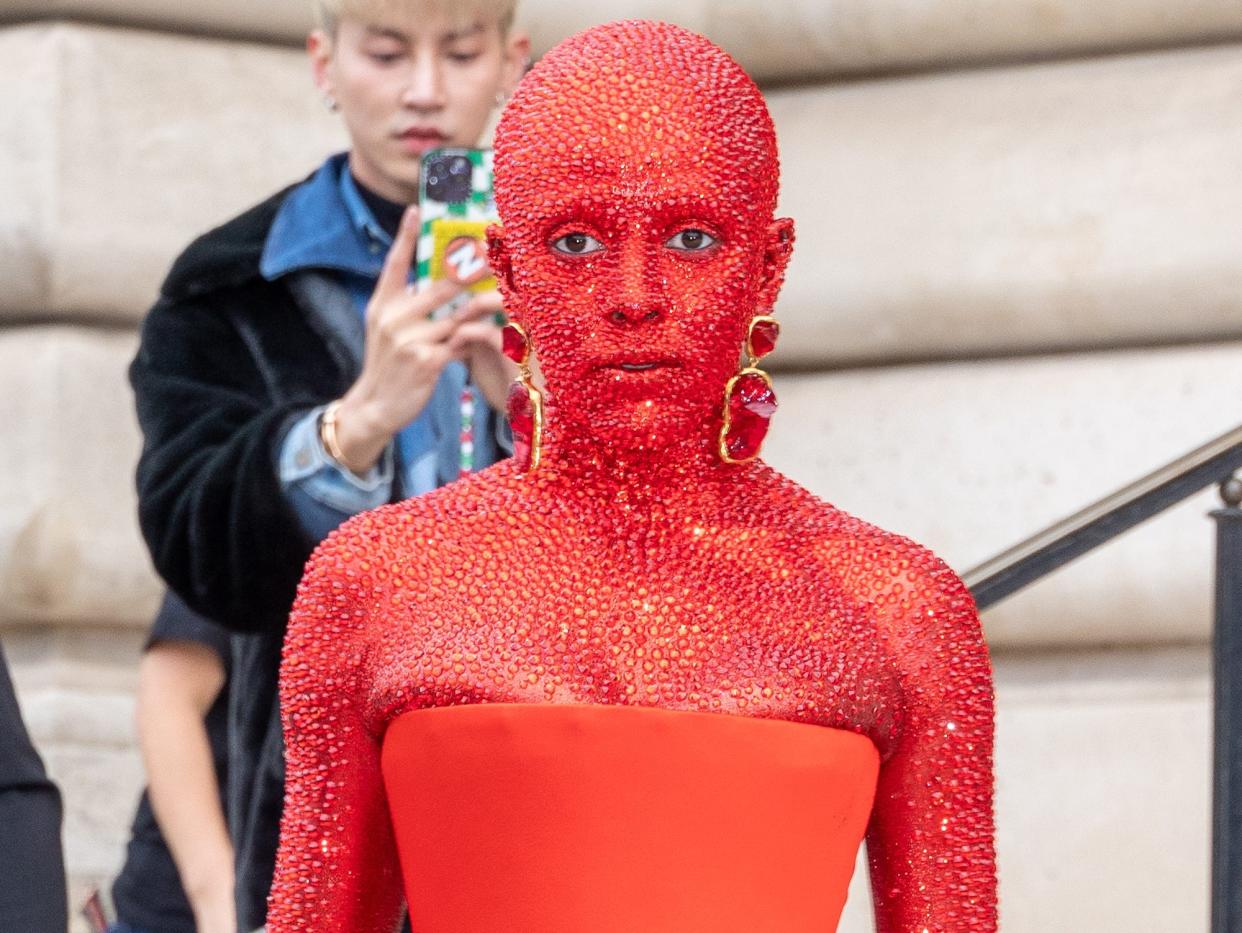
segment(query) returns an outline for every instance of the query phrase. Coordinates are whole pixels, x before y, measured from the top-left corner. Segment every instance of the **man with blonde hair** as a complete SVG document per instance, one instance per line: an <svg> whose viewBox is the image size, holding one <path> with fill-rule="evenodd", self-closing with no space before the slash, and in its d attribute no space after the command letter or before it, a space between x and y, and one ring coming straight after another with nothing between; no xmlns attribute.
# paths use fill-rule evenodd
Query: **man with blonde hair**
<svg viewBox="0 0 1242 933"><path fill-rule="evenodd" d="M350 149L327 159L314 174L198 239L179 257L143 327L141 345L130 372L145 443L137 474L140 522L157 570L189 607L235 632L229 690L229 826L236 854L237 930L247 933L264 923L282 805L283 763L276 685L284 626L304 562L318 542L353 513L430 490L507 455L498 415L511 372L493 319L501 304L496 293L477 295L448 318L432 320L431 313L456 293L444 282L423 291L375 294L375 284L387 254L414 256L420 157L433 147L477 145L493 114L522 76L530 41L513 29L514 2L477 0L316 0L317 27L306 41L313 77L326 108L339 113L350 136Z"/></svg>

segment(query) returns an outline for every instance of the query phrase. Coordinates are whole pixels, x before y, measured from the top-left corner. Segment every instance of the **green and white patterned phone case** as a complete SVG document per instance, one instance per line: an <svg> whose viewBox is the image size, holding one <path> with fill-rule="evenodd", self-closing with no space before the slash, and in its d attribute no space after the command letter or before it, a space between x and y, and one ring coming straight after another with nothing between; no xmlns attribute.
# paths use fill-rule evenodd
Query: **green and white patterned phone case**
<svg viewBox="0 0 1242 933"><path fill-rule="evenodd" d="M495 280L487 264L486 227L497 220L492 181L493 152L489 150L458 148L442 148L430 151L423 156L420 183L420 233L417 250L417 279L420 287L429 281L447 278L466 286L461 294L435 311L433 317L445 316L469 299L471 294L495 289Z"/></svg>

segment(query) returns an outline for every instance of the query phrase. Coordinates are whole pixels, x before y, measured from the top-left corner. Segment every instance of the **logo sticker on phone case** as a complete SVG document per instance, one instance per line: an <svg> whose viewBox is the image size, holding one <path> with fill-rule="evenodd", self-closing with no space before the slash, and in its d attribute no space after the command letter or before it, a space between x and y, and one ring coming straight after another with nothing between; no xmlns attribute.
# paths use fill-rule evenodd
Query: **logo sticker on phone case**
<svg viewBox="0 0 1242 933"><path fill-rule="evenodd" d="M456 218L439 218L431 224L430 231L433 243L429 272L432 280L445 278L467 287L470 292L487 291L496 287L494 278L487 263L486 236L487 221Z"/></svg>

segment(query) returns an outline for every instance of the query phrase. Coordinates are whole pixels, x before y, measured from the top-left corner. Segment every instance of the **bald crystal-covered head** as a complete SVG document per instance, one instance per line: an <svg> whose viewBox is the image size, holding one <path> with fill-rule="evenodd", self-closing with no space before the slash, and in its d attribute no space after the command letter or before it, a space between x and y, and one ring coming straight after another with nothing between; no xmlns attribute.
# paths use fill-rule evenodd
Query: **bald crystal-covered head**
<svg viewBox="0 0 1242 933"><path fill-rule="evenodd" d="M710 444L718 429L724 385L737 368L739 353L750 318L771 310L792 246L792 222L773 220L778 182L775 130L760 91L736 62L702 36L665 23L630 21L597 27L570 38L548 53L521 82L496 132L495 189L503 230L493 228L492 252L509 314L527 330L547 383L558 433L587 433L617 448L661 449L692 436Z"/></svg>

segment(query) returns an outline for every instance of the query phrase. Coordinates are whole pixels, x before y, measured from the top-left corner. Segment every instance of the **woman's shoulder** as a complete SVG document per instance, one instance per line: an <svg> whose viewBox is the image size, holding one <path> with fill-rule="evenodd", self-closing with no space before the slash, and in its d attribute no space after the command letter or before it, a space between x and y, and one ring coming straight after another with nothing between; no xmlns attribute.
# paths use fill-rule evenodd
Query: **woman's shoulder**
<svg viewBox="0 0 1242 933"><path fill-rule="evenodd" d="M938 588L958 586L961 582L944 561L927 546L902 533L889 530L828 502L782 474L772 471L768 483L779 492L784 505L782 511L787 539L791 541L848 588L873 592L880 590Z"/></svg>
<svg viewBox="0 0 1242 933"><path fill-rule="evenodd" d="M480 510L479 482L489 485L502 480L503 469L489 468L501 474L489 482L480 474L422 495L354 515L328 534L314 550L303 571L289 626L291 636L303 628L317 631L323 627L323 619L330 616L338 623L337 637L361 632L394 589L419 582L420 575L456 559L465 549L471 517Z"/></svg>
<svg viewBox="0 0 1242 933"><path fill-rule="evenodd" d="M329 534L316 551L311 564L324 560L358 566L367 565L392 566L410 556L467 541L484 530L483 525L499 522L519 508L524 495L523 481L512 460L504 460L488 468L426 493L355 515Z"/></svg>

